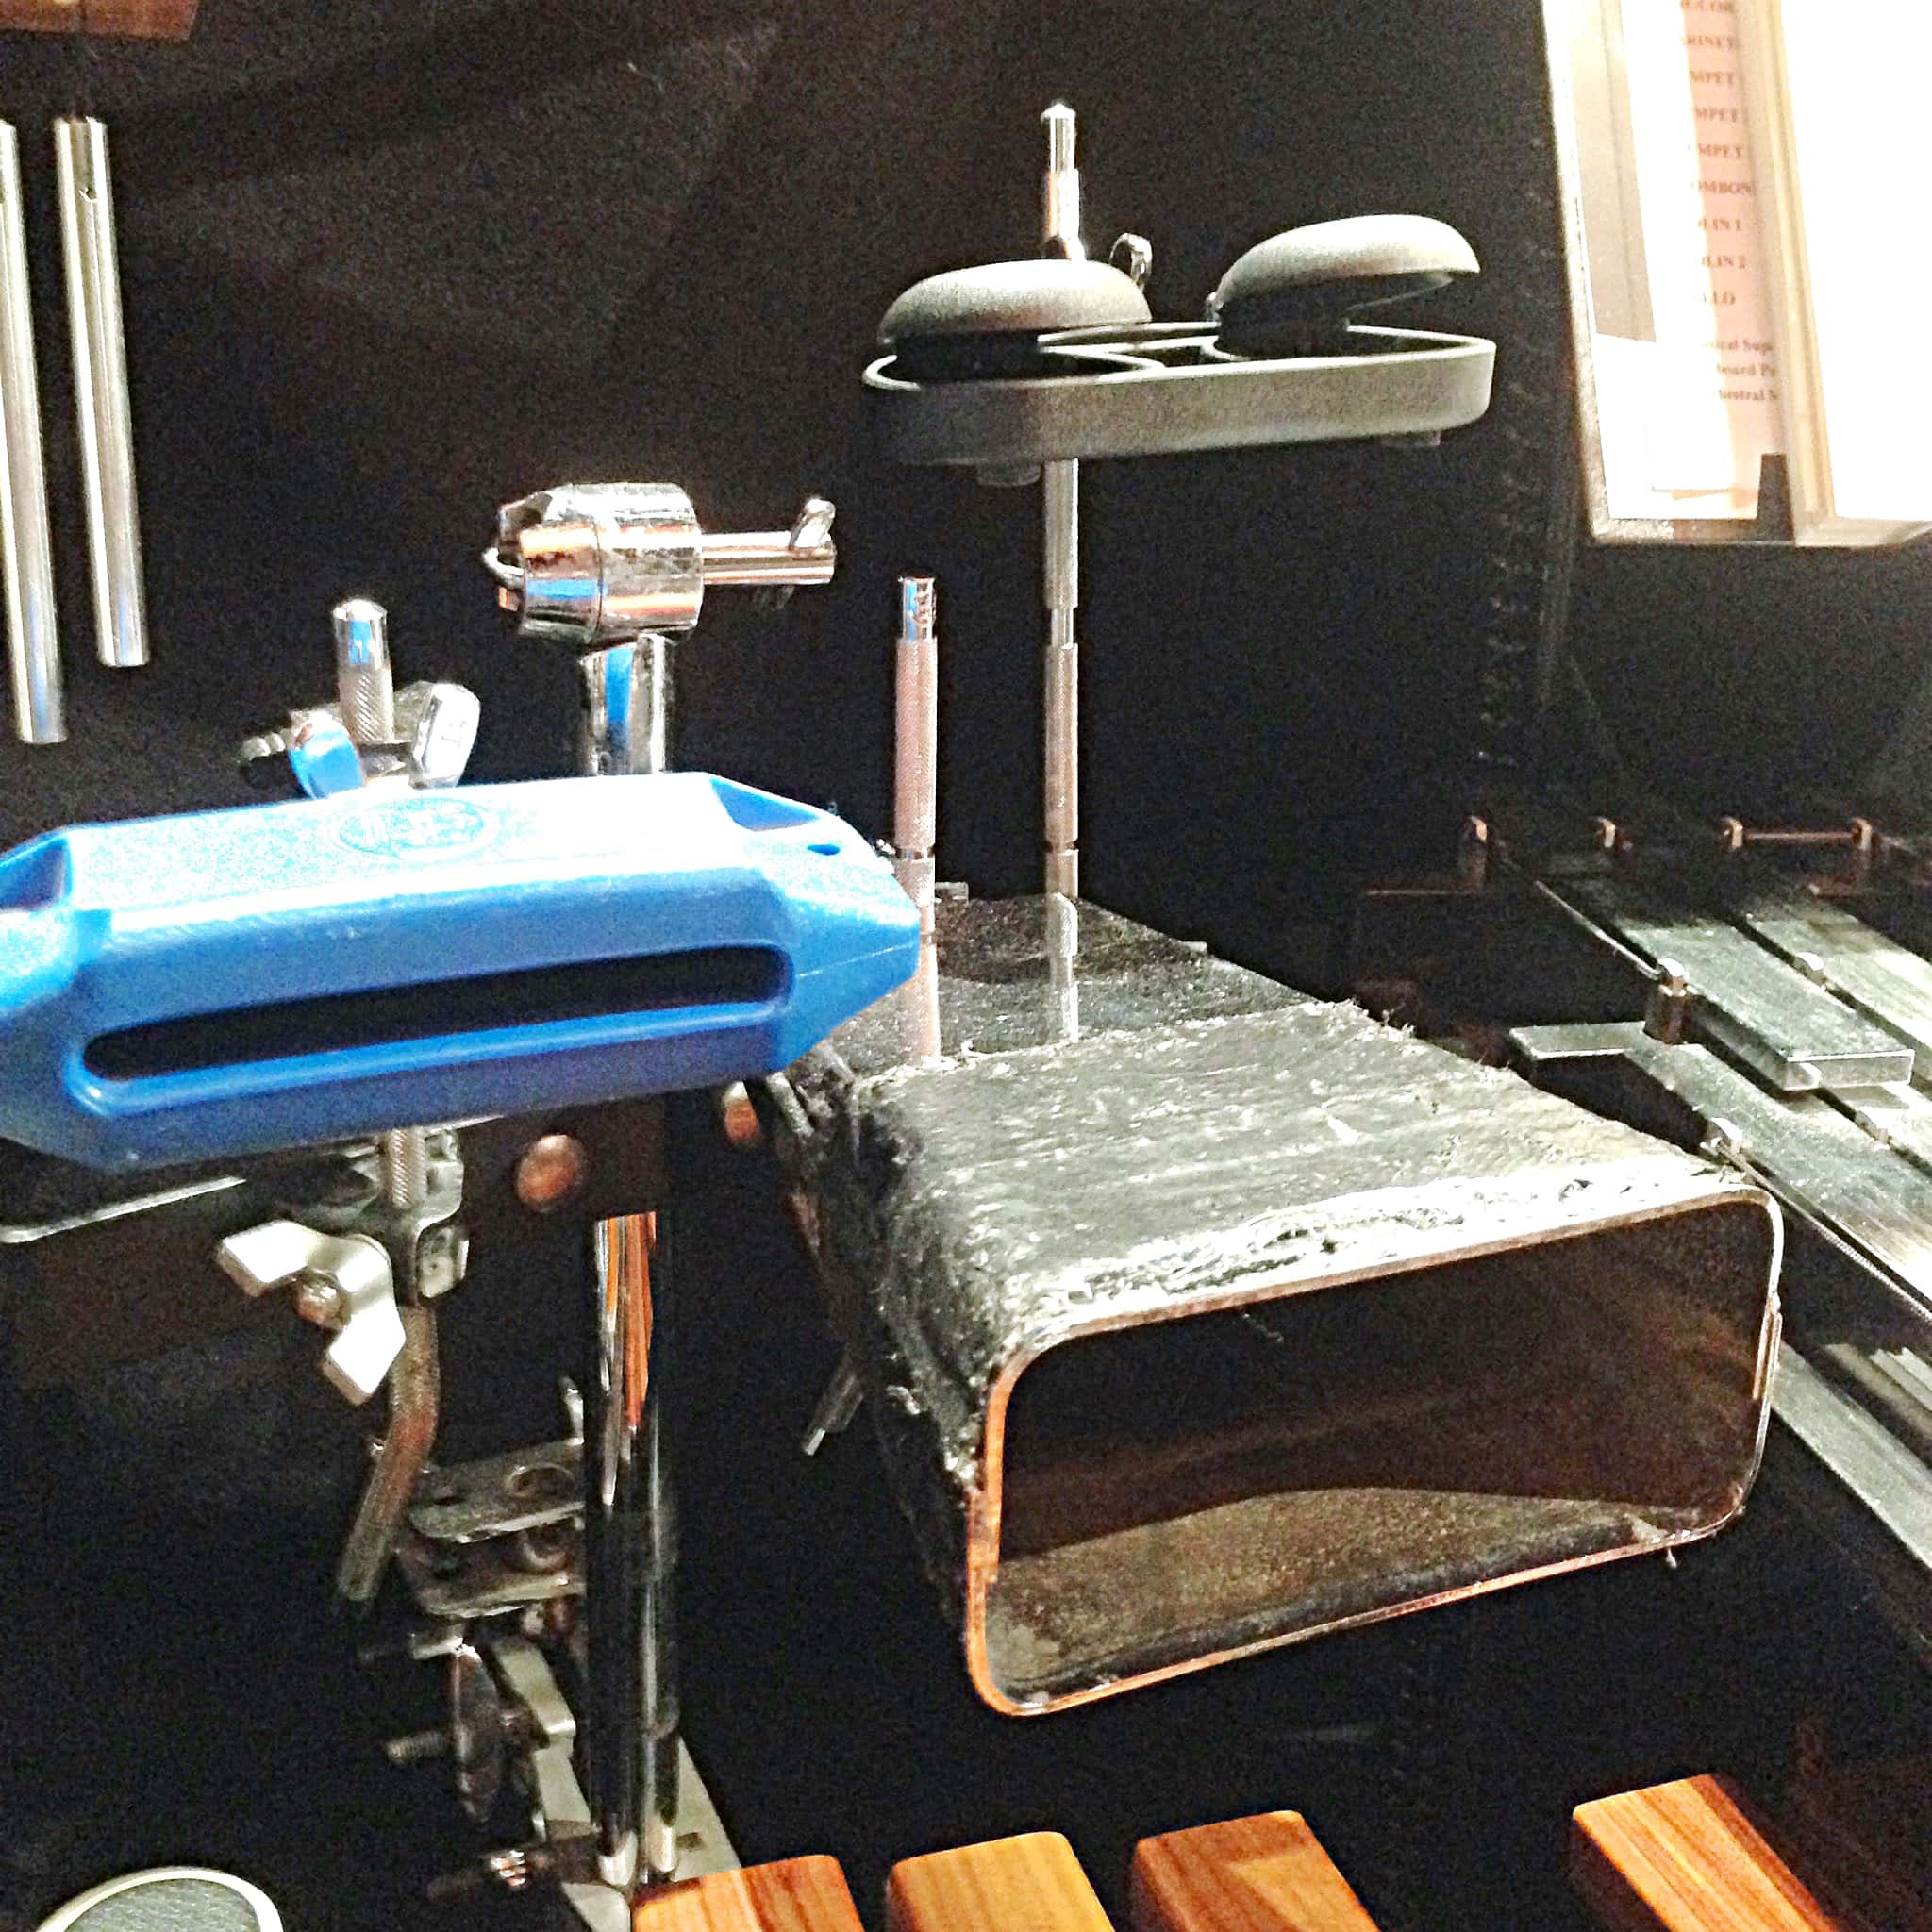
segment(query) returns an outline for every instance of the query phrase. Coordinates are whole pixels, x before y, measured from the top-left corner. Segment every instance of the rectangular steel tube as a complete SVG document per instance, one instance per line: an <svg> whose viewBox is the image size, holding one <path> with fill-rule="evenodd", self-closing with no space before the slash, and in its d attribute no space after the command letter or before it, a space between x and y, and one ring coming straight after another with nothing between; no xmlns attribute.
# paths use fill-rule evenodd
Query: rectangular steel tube
<svg viewBox="0 0 1932 1932"><path fill-rule="evenodd" d="M1507 1584L1709 1535L1740 1508L1758 1463L1774 1339L1780 1220L1766 1195L1705 1161L1376 1024L1356 1008L1317 1002L1082 904L1077 909L1082 1036L1055 1036L1060 1000L1042 903L941 907L942 1059L912 1063L888 1002L791 1074L815 1130L799 1146L837 1324L866 1384L888 1473L961 1631L970 1674L987 1702L1015 1715L1057 1709L1220 1660Z"/></svg>

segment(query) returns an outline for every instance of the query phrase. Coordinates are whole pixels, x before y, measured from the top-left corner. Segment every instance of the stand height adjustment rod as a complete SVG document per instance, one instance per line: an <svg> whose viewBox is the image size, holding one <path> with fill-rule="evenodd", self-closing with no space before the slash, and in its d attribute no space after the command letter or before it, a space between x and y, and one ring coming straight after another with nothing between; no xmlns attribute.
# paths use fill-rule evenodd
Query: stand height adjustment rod
<svg viewBox="0 0 1932 1932"><path fill-rule="evenodd" d="M1078 759L1079 756L1077 604L1078 591L1079 463L1073 459L1042 464L1042 599L1048 622L1043 658L1043 892L1072 900L1079 897ZM1077 262L1086 258L1079 233L1080 180L1075 161L1075 115L1065 104L1055 104L1041 116L1048 139L1042 199L1044 251Z"/></svg>

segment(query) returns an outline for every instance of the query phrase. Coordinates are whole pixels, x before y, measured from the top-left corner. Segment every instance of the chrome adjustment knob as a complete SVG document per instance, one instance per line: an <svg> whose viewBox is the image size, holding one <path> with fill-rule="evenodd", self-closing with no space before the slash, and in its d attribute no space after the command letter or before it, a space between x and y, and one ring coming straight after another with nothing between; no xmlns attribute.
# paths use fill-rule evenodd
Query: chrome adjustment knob
<svg viewBox="0 0 1932 1932"><path fill-rule="evenodd" d="M560 485L505 505L499 510L496 541L483 555L483 564L499 587L499 602L518 618L520 636L567 642L581 651L658 634L690 631L699 621L706 588L712 586L750 587L781 593L829 582L835 571L836 549L829 535L836 508L824 497L808 497L787 530L729 534L705 533L685 491L662 482Z"/></svg>

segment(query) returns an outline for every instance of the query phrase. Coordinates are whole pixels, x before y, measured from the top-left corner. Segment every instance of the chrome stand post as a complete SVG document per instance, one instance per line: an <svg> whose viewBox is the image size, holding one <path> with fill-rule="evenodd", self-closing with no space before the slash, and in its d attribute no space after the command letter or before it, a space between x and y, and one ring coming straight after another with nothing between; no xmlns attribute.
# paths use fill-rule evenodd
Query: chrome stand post
<svg viewBox="0 0 1932 1932"><path fill-rule="evenodd" d="M675 1516L663 1419L671 1254L668 1215L661 1213L608 1219L591 1226L590 1243L593 1346L585 1386L586 1618L588 1649L587 1764L600 1877L624 1892L675 1878L677 1860L679 1713L675 1620ZM580 768L586 775L624 775L666 770L672 690L670 638L647 633L580 658Z"/></svg>
<svg viewBox="0 0 1932 1932"><path fill-rule="evenodd" d="M669 1337L670 1218L662 1212L604 1220L591 1230L584 1441L586 1530L584 1612L589 1657L584 1732L590 1806L600 1878L625 1892L676 1876L679 1744L675 1606L675 1517L663 1405ZM579 772L588 776L648 774L668 769L672 637L696 625L708 586L745 586L781 599L796 588L829 582L836 563L830 502L808 497L789 529L731 535L701 531L688 495L672 484L566 485L504 505L484 564L525 637L571 641L578 647Z"/></svg>

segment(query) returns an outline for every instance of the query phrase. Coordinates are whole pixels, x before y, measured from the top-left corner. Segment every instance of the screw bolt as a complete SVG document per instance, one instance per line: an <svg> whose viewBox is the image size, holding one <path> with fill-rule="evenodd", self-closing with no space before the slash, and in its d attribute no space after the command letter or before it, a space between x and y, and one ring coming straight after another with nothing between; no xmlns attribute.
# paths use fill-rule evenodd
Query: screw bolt
<svg viewBox="0 0 1932 1932"><path fill-rule="evenodd" d="M717 1102L720 1123L726 1141L732 1148L742 1151L758 1147L762 1141L762 1126L743 1082L733 1082L718 1093Z"/></svg>
<svg viewBox="0 0 1932 1932"><path fill-rule="evenodd" d="M581 1194L588 1184L591 1169L589 1155L581 1142L570 1134L546 1134L526 1147L515 1170L515 1190L520 1203L539 1215L552 1213Z"/></svg>
<svg viewBox="0 0 1932 1932"><path fill-rule="evenodd" d="M337 1283L320 1277L308 1276L299 1279L293 1288L293 1304L296 1313L304 1320L325 1328L341 1327L343 1318L343 1294Z"/></svg>
<svg viewBox="0 0 1932 1932"><path fill-rule="evenodd" d="M452 1745L449 1732L440 1728L431 1728L414 1733L397 1736L385 1740L383 1750L391 1764L400 1768L428 1761L449 1755Z"/></svg>

